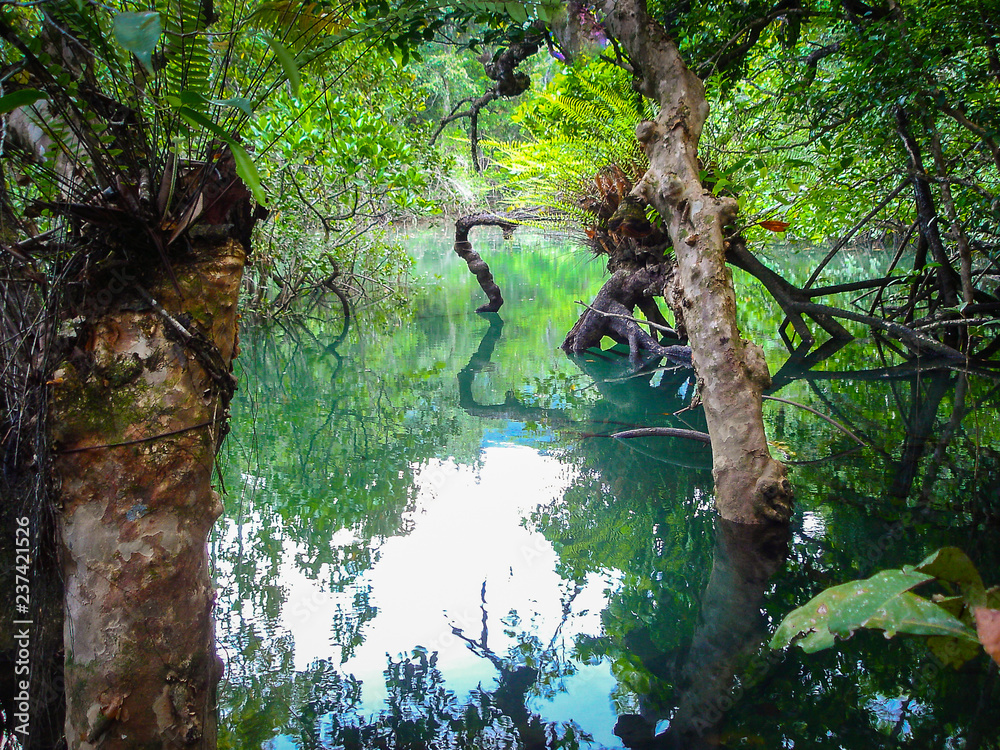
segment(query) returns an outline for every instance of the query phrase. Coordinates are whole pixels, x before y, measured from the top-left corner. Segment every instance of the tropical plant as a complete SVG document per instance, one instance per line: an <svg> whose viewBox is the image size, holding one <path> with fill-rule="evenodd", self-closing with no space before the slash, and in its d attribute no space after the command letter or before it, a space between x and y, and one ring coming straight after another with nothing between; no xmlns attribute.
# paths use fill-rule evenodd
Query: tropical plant
<svg viewBox="0 0 1000 750"><path fill-rule="evenodd" d="M981 576L967 555L958 548L946 547L935 552L917 565L879 572L869 578L835 586L824 591L785 617L771 640L771 648L783 648L795 642L808 654L834 646L837 637L848 638L859 628L883 630L887 639L905 633L925 637L931 651L941 662L956 668L978 655L980 645L1000 665L1000 587L985 588ZM914 593L911 589L935 581L946 589L946 594L935 594L929 599Z"/></svg>
<svg viewBox="0 0 1000 750"><path fill-rule="evenodd" d="M516 142L488 142L496 153L496 163L508 185L509 201L514 208L541 208L540 223L584 230L591 240L598 230L607 230L607 222L649 164L634 136L636 123L655 116L655 105L631 92L625 71L610 64L577 64L556 75L544 90L521 105L514 117L528 136L527 140Z"/></svg>

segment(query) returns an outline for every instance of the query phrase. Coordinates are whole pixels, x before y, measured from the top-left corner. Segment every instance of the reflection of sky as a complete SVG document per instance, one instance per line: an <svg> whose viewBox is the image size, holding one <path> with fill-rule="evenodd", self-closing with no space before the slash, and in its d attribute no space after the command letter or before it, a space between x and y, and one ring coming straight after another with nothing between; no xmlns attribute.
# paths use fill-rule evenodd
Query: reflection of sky
<svg viewBox="0 0 1000 750"><path fill-rule="evenodd" d="M386 694L383 674L389 653L395 658L419 645L439 654L438 664L448 687L460 697L479 684L490 691L498 674L487 660L472 653L452 632L452 625L461 628L467 637L478 641L482 628L481 591L485 580L490 649L502 657L514 642L501 619L516 610L521 622L512 630L534 634L547 646L555 635L569 649L577 633L599 634L606 589L614 582L593 578L573 600L570 617L560 631L559 624L571 589L554 571L558 556L542 535L525 527L522 521L538 505L560 497L573 478L573 469L524 446L499 445L487 440L478 469L442 460L429 461L416 471L417 499L411 517L414 527L409 534L385 540L378 561L357 584L371 587L371 602L379 612L364 630L365 641L343 667L364 682L363 710L370 715L382 708ZM314 658L339 658L339 649L330 643L330 621L338 603L349 607L351 593L331 594L297 570L288 554L282 570L282 584L288 592L283 624L294 636L296 669L305 669ZM564 681L568 694L558 696L550 703L535 701L531 707L548 720L575 720L602 745L618 745L611 732L615 719L609 697L616 684L607 665L580 666L578 673Z"/></svg>

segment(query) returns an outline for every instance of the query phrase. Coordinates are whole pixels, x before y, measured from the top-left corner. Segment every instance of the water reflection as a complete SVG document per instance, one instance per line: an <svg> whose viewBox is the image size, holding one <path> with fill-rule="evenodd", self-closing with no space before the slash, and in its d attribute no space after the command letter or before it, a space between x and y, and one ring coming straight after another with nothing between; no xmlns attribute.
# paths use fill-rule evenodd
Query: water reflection
<svg viewBox="0 0 1000 750"><path fill-rule="evenodd" d="M870 447L844 456L854 441L801 409L776 402L765 407L776 447L793 460L798 509L789 536L721 523L713 514L709 452L701 444L675 439L614 440L600 435L649 424L705 429L699 411L687 409L695 386L689 370L637 369L614 351L567 359L556 348L576 312L535 280L558 276L566 288L601 281L585 267L569 280L562 257L499 254L490 261L511 295L503 317L467 315L459 294L440 290L416 305L417 319L369 319L343 337L338 321L247 334L242 394L226 466L228 516L214 542L221 596L219 636L227 661L221 747L714 747L753 746L882 747L997 746L990 705L1000 686L988 662L974 661L960 675L934 665L921 644L860 634L835 651L772 655L764 643L778 619L823 587L908 562L945 543L963 545L989 580L998 580L998 432L995 383L986 377L870 359L870 348L853 346L778 362L773 392L823 411L863 438Z"/></svg>
<svg viewBox="0 0 1000 750"><path fill-rule="evenodd" d="M654 642L642 662L654 677L647 692L640 696L640 713L621 715L614 730L626 747L634 749L715 747L720 744L720 728L727 712L763 679L780 656L769 651L765 645L770 635L761 611L764 592L770 578L780 567L786 558L789 530L781 526L749 526L718 519L716 523L716 540L711 573L703 595L697 622L689 646L671 659L655 650ZM665 731L656 733L662 722L666 724Z"/></svg>

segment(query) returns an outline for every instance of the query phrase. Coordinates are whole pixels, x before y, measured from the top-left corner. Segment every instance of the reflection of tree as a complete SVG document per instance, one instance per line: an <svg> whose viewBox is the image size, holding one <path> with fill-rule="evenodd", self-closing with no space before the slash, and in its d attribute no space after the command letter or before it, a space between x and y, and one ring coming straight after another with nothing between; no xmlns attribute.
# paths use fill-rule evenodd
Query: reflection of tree
<svg viewBox="0 0 1000 750"><path fill-rule="evenodd" d="M510 391L501 404L480 404L474 394L473 387L476 375L489 367L492 356L505 324L497 313L482 314L491 321L477 350L457 376L461 408L473 416L531 423L540 422L555 428L577 428L586 423L589 431L600 427L616 428L648 424L651 420L690 427L691 423L672 416L674 412L684 411L694 389L693 371L685 366L659 368L653 363L626 374L622 374L622 354L616 350L605 353L590 352L572 357L572 361L593 380L600 397L591 407L585 420L574 419L570 407L543 407L527 403ZM559 378L535 379L533 391L535 400L566 401L566 394L559 392L566 384ZM662 452L654 460L685 463L689 459L686 451ZM704 449L695 447L692 455L698 457L693 465L702 468L710 458ZM699 411L687 415L703 429L704 420ZM598 433L588 432L583 437L590 438L604 436Z"/></svg>
<svg viewBox="0 0 1000 750"><path fill-rule="evenodd" d="M952 369L931 372L910 366L862 370L852 382L853 362L840 374L814 369L840 348L839 344L787 364L775 381L776 388L801 383L816 397L818 407L867 437L873 451L852 458L804 464L796 477L807 508L830 498L864 497L864 504L840 504L826 509L824 538L815 540L797 528L798 546L769 599L763 597L768 578L783 560L786 538L780 530L766 531L761 539L735 525L717 524L715 553L709 552L710 482L706 473L677 471L689 442L670 445L584 439L563 450L563 459L577 465L578 475L561 500L539 508L532 521L559 549L562 574L579 581L594 570L620 569L623 582L602 614L604 634L578 640L578 659L608 658L623 690L618 697L622 715L616 731L630 747L693 747L748 742L774 746L803 742L828 745L830 727L838 727L842 746L880 745L886 734L912 740L910 746L938 746L967 732L989 735L980 708L997 681L987 668L972 681L922 664L905 651L866 637L855 638L852 656L825 654L777 658L767 650L763 612L776 619L849 568L865 564L858 550L874 549L880 558L908 560L914 547L928 543L928 530L905 522L871 528L873 518L898 518L898 500L884 497L887 484L898 486L897 497L913 497L914 478L924 477L917 489L925 498L934 482L945 482L935 496L965 485L978 498L967 506L972 516L938 517L937 545L963 525L983 539L982 505L995 483L975 481L975 472L947 472L972 456L968 442L949 452L961 432L961 418L996 399L980 382L977 396ZM575 361L593 380L600 398L590 401L588 423L663 424L664 417L682 408L690 392L685 373L635 373L612 354L592 352ZM844 454L843 436L832 431L818 439L808 415L784 409L778 436L832 457ZM493 326L461 377L469 394L473 375L487 367L499 331ZM558 381L536 382L534 392L539 401L557 402ZM509 402L501 416L476 403L482 415L518 419ZM991 449L975 445L976 460L995 461ZM669 720L669 730L656 737L654 729L659 719Z"/></svg>
<svg viewBox="0 0 1000 750"><path fill-rule="evenodd" d="M534 750L553 748L575 750L585 738L574 724L544 722L525 708L524 696L538 674L516 669L502 675L494 689L477 688L462 700L449 689L437 665L437 654L418 646L408 655L389 659L384 673L387 692L385 707L370 717L361 711L361 684L352 677L343 675L329 660L315 661L309 668L280 683L281 696L265 693L260 702L228 717L229 732L220 738L220 747L269 747L269 740L279 734L294 740L300 750L327 748L394 750L432 750L437 747L482 750L517 747ZM273 710L294 704L295 710Z"/></svg>
<svg viewBox="0 0 1000 750"><path fill-rule="evenodd" d="M483 337L477 350L457 376L460 406L469 414L477 417L496 418L527 422L544 422L554 426L572 424L571 420L562 409L555 409L526 405L515 396L513 392L508 392L503 404L489 405L479 404L473 394L473 384L476 374L483 370L489 363L503 330L504 322L498 313L479 313L490 320L490 324Z"/></svg>
<svg viewBox="0 0 1000 750"><path fill-rule="evenodd" d="M762 647L761 613L774 622L823 587L913 559L913 550L962 541L981 568L1000 567L997 527L1000 467L995 419L985 418L998 399L984 378L886 363L872 368L867 351L844 348L826 362L810 356L779 371L782 396L810 403L865 437L873 447L858 455L798 466L794 478L807 522L797 518L786 566L766 583L768 570L780 557L780 544L749 541L714 519L706 450L690 441L614 440L580 436L648 424L704 429L696 410L685 411L694 385L687 370L639 370L615 353L588 353L572 361L591 381L554 373L526 381L516 398L477 398L473 389L497 348L504 324L494 315L470 363L459 373L457 400L445 369L416 364L425 339L394 341L384 351L345 351L343 368L304 332L288 333L280 346L251 342L255 366L281 372L281 379L252 385L260 411L258 438L273 458L243 483L230 471L229 488L247 486L246 498L229 503L246 524L218 543L233 564L219 575L236 577L247 619L222 638L230 653L228 747L258 747L277 731L298 739L302 747L498 747L533 737L523 680L537 696L573 665L539 666L547 647L532 634L519 634L520 656L505 654L496 684L464 698L449 690L432 654L419 650L388 664L389 704L379 715L362 716L346 679L327 661L295 673L288 638L267 628L278 620L283 594L272 582L289 538L302 546L301 569L330 574L330 586L347 588L371 564L380 536L395 531L412 496L413 464L439 451L464 415L543 423L563 429L550 448L576 470L564 497L540 508L530 521L556 546L563 578L577 584L595 571L616 571L617 588L602 613L603 633L577 641L574 660L608 659L621 686L614 697L624 718L619 727L634 747L680 737L681 747L713 742L723 745L881 747L895 731L894 747L943 747L979 733L982 748L995 745L997 732L985 708L999 688L996 675L974 663L961 675L934 668L921 650L861 633L838 651L773 660ZM823 458L840 453L850 443L806 412L775 406L775 438ZM362 588L333 621L333 640L346 648L359 642L374 608ZM549 744L578 742L576 729L546 727ZM652 737L657 717L671 722L667 737ZM885 491L894 479L906 488L894 499ZM371 461L373 475L365 480L355 469ZM342 545L329 543L336 532L351 532ZM363 356L363 368L345 365ZM389 359L405 367L396 376Z"/></svg>
<svg viewBox="0 0 1000 750"><path fill-rule="evenodd" d="M402 516L413 500L415 472L422 462L434 456L455 430L454 421L444 412L423 407L439 400L446 385L418 364L403 369L394 361L399 349L367 348L359 338L350 339L350 358L365 360L366 366L342 367L342 354L324 344L324 327L299 325L268 332L250 331L243 360L249 394L242 397L227 465L227 485L237 496L230 500L230 517L236 524L243 552L235 550L239 560L257 568L276 565L283 555L282 542L291 542L300 548L297 564L314 576L323 568L332 575L330 586L341 590L372 564L373 540L396 534L405 526ZM349 532L343 544L331 545L330 540L337 532ZM396 347L419 347L420 341L401 341ZM255 586L249 584L241 594L252 597Z"/></svg>
<svg viewBox="0 0 1000 750"><path fill-rule="evenodd" d="M711 746L710 735L734 702L734 689L739 678L744 683L765 660L759 654L768 634L761 612L764 591L769 579L782 564L787 551L788 529L781 526L747 526L718 519L716 523L716 544L710 577L702 598L698 621L683 659L671 669L661 669L647 656L654 678L647 693L639 698L640 713L621 716L615 731L629 748L691 748ZM654 736L656 724L661 719L670 719L668 732Z"/></svg>
<svg viewBox="0 0 1000 750"><path fill-rule="evenodd" d="M291 637L280 628L283 609L296 617L295 602L285 603L287 592L277 585L282 565L290 562L311 577L323 574L327 590L347 593L330 619L331 637L345 659L363 639L364 626L377 614L366 587L355 582L377 560L379 539L406 531L405 512L414 498L415 474L421 462L436 454L457 428L449 414L426 406L440 401L450 382L432 377L419 356L404 356L426 345L419 335L395 338L393 347L366 347L356 333L346 339L336 320L328 337L325 325L290 325L268 331L252 328L243 341L246 391L237 405L225 474L229 511L213 541L217 582L227 593L227 615L219 624L219 639L227 661L227 673L222 688L227 716L222 728L222 746L257 747L272 736L275 726L297 737L294 721L305 715L302 680L318 679L329 687L332 683L313 669L295 673ZM343 367L343 358L351 358L353 366Z"/></svg>
<svg viewBox="0 0 1000 750"><path fill-rule="evenodd" d="M487 586L484 580L481 592L482 627L478 640L467 636L461 628L453 625L452 632L476 655L489 661L499 673L496 687L491 693L493 705L512 723L521 747L525 750L542 750L549 747L567 747L577 739L588 739L573 723L561 726L544 722L541 716L531 711L527 706L529 695L547 687L551 688L553 681L560 680L575 671L572 665L556 658L555 645L560 633L570 616L573 601L583 588L577 584L563 603L562 616L548 645L544 647L536 634L519 633L516 645L511 646L506 658L501 657L489 646L489 619L486 594ZM504 622L510 627L515 626L521 618L513 611ZM561 735L566 739L557 743L553 740Z"/></svg>

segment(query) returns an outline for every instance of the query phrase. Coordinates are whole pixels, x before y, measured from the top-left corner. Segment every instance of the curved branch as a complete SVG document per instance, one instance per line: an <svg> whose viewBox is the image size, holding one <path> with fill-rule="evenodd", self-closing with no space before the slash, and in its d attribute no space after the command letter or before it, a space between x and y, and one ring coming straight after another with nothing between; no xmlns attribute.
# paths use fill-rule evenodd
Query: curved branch
<svg viewBox="0 0 1000 750"><path fill-rule="evenodd" d="M517 71L519 64L536 53L543 36L543 31L535 29L528 33L522 41L511 42L505 50L489 61L483 61L486 75L496 83L478 98L466 98L457 103L450 114L441 120L430 139L430 145L434 144L445 127L457 119L470 118L470 141L473 167L477 173L482 171L478 143L478 117L481 110L492 102L500 98L512 98L520 95L530 87L530 79L528 75ZM458 108L467 102L471 102L471 107L458 113Z"/></svg>
<svg viewBox="0 0 1000 750"><path fill-rule="evenodd" d="M465 261L489 299L488 303L477 308L477 312L497 312L504 303L500 289L496 283L488 265L473 248L469 238L470 230L477 226L496 226L501 228L505 239L509 237L517 226L515 215L505 217L492 213L485 212L465 216L457 219L454 249L456 253Z"/></svg>

